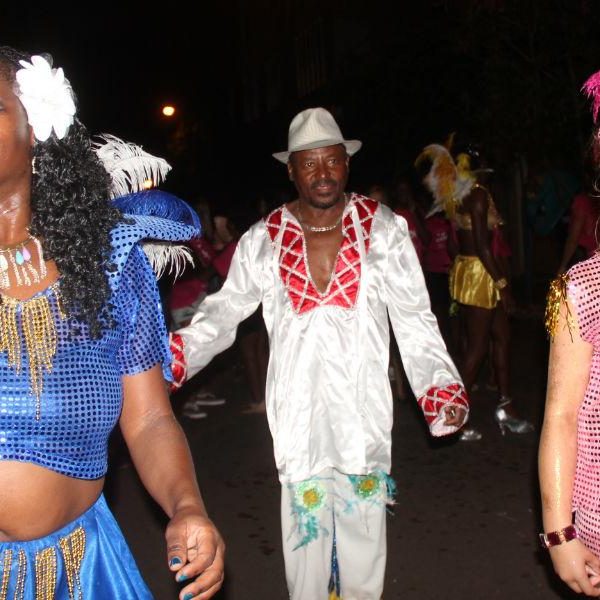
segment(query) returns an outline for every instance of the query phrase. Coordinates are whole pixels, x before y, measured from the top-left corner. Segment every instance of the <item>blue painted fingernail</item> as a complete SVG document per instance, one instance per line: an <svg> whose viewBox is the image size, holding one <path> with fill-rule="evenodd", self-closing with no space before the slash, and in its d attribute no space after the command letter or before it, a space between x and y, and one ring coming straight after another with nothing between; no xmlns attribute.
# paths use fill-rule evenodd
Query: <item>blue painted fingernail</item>
<svg viewBox="0 0 600 600"><path fill-rule="evenodd" d="M169 564L170 567L177 566L182 564L182 560L181 559L177 557L174 557L170 559Z"/></svg>
<svg viewBox="0 0 600 600"><path fill-rule="evenodd" d="M193 596L194 597L192 593L188 593L184 596L183 600L192 600Z"/></svg>
<svg viewBox="0 0 600 600"><path fill-rule="evenodd" d="M176 577L176 580L179 582L183 582L189 579L189 576L183 573L178 573ZM190 598L192 597L191 595Z"/></svg>

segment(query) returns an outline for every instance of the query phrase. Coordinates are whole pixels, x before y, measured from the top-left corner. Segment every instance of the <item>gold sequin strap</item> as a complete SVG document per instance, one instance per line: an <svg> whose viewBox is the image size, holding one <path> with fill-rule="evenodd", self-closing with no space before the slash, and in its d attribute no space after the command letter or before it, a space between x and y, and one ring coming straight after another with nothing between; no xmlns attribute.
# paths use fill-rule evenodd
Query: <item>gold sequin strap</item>
<svg viewBox="0 0 600 600"><path fill-rule="evenodd" d="M567 314L566 315L567 326L571 335L575 327L575 323L567 302L567 288L569 280L568 274L562 274L551 282L547 297L545 313L545 325L547 333L551 338L555 336L558 330L561 309L563 305L566 307Z"/></svg>
<svg viewBox="0 0 600 600"><path fill-rule="evenodd" d="M18 561L17 583L16 584L14 596L14 600L24 600L25 582L27 572L27 560L26 555L24 550L19 550Z"/></svg>
<svg viewBox="0 0 600 600"><path fill-rule="evenodd" d="M10 549L6 549L3 554L2 567L2 579L0 585L0 600L7 600L7 594L10 577L12 562L12 557L13 551Z"/></svg>
<svg viewBox="0 0 600 600"><path fill-rule="evenodd" d="M55 547L50 547L36 553L35 560L35 578L36 600L54 600L56 586L57 566L56 550Z"/></svg>
<svg viewBox="0 0 600 600"><path fill-rule="evenodd" d="M85 530L80 526L67 536L59 540L59 546L61 550L65 567L70 600L82 600L83 596L79 574L85 551L86 539Z"/></svg>
<svg viewBox="0 0 600 600"><path fill-rule="evenodd" d="M31 390L36 399L36 420L40 419L41 413L40 398L42 393L44 372L50 373L52 369L52 361L57 349L57 337L56 326L48 295L44 294L31 299L22 301L8 296L1 296L0 311L0 352L7 352L8 365L20 373L23 363L21 337L23 338L29 364ZM56 300L58 315L63 320L65 316L58 288L56 284L50 288ZM19 332L18 319L19 308L21 316L21 327L22 333Z"/></svg>

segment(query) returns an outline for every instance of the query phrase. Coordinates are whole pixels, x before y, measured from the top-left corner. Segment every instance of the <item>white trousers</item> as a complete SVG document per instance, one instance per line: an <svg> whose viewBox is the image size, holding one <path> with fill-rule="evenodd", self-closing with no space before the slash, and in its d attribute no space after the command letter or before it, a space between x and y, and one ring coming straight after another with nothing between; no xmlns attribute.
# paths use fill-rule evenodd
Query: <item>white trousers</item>
<svg viewBox="0 0 600 600"><path fill-rule="evenodd" d="M283 545L287 584L291 600L325 600L339 597L334 594L328 595L332 573L332 551L335 536L337 563L339 574L339 584L342 600L380 600L382 594L386 560L386 504L389 500L384 476L376 474L352 477L329 468L314 478L298 483L283 485L281 510Z"/></svg>

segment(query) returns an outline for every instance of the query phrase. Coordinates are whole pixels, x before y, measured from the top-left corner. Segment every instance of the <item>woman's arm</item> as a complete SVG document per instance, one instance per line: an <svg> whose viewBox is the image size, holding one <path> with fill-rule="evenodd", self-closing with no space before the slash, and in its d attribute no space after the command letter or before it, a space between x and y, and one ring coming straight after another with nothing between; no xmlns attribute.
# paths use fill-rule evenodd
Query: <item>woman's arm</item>
<svg viewBox="0 0 600 600"><path fill-rule="evenodd" d="M478 187L471 192L467 206L471 217L473 238L476 252L484 267L494 281L498 281L504 278L502 270L495 259L492 252L489 232L487 226L487 218L489 206L488 194L485 189ZM507 285L499 291L502 302L507 312L512 312L514 301Z"/></svg>
<svg viewBox="0 0 600 600"><path fill-rule="evenodd" d="M124 401L120 425L137 471L145 487L170 518L166 533L168 563L178 581L193 580L180 591L180 599L186 597L203 600L213 596L221 586L224 574L224 544L218 531L207 515L197 482L193 462L186 439L172 411L160 364L148 370L134 375L123 376Z"/></svg>
<svg viewBox="0 0 600 600"><path fill-rule="evenodd" d="M575 473L577 449L577 413L584 396L589 377L592 357L592 346L581 338L576 324L567 325L567 311L574 315L573 308L563 303L556 333L551 343L546 404L539 453L539 475L541 492L544 532L551 532L565 528L572 523L572 491ZM600 561L578 539L553 547L549 550L556 572L576 592L600 597L600 590L593 586L600 578L590 578L585 568L590 568L600 575Z"/></svg>

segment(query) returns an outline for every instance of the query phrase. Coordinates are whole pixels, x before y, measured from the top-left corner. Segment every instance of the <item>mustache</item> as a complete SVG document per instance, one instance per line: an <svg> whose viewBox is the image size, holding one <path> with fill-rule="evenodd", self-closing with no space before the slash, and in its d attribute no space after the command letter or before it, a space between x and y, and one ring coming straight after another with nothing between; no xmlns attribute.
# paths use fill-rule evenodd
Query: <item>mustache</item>
<svg viewBox="0 0 600 600"><path fill-rule="evenodd" d="M326 185L333 186L337 185L337 181L333 179L329 178L326 178L313 182L310 187L311 190L314 190L321 185Z"/></svg>

